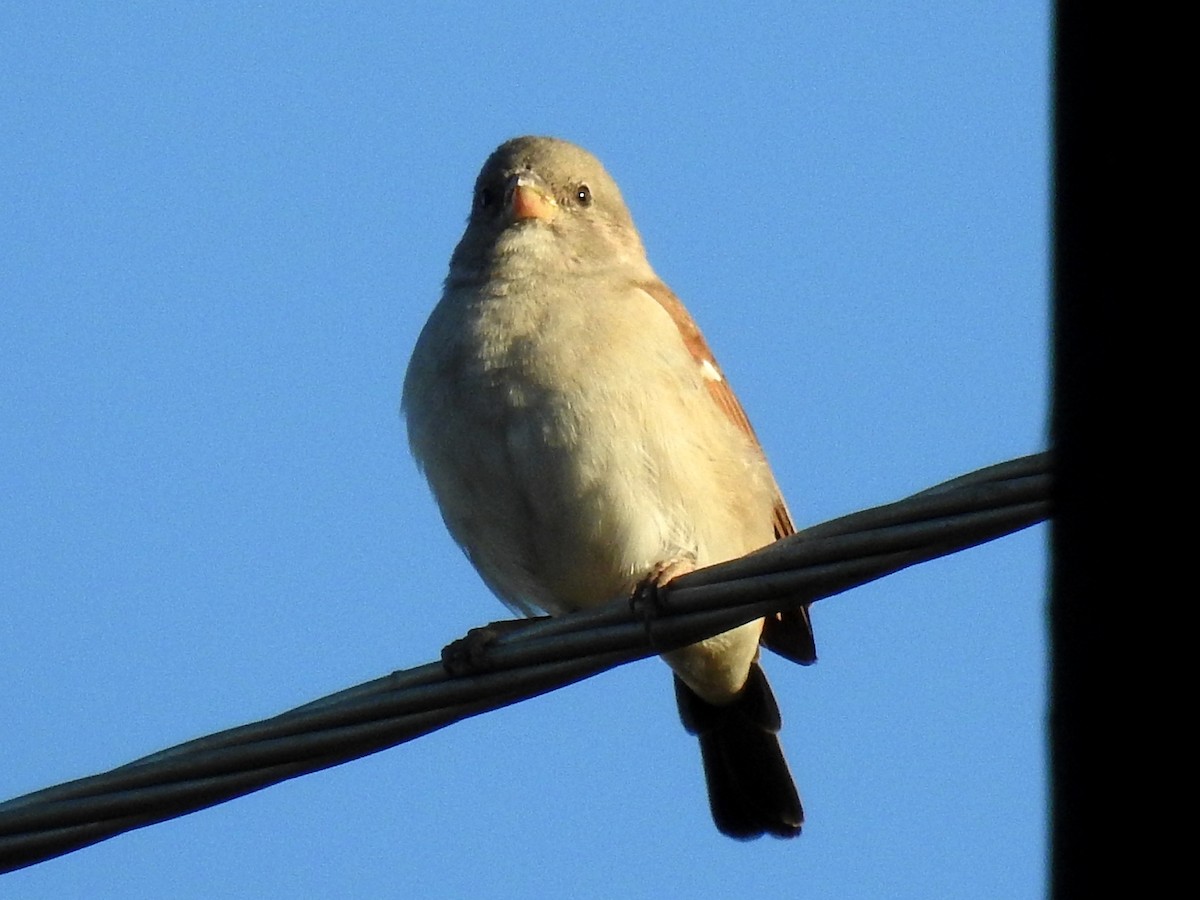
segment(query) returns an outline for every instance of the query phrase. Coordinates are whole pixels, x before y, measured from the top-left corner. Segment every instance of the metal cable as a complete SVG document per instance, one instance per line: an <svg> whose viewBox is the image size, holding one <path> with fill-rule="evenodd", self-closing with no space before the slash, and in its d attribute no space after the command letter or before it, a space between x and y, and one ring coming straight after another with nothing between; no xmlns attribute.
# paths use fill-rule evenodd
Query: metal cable
<svg viewBox="0 0 1200 900"><path fill-rule="evenodd" d="M467 718L554 690L616 666L722 632L750 620L831 596L907 567L997 538L1045 520L1051 513L1051 454L1043 453L1006 462L956 478L895 503L851 514L807 529L745 557L693 572L672 581L652 611L621 599L594 610L559 617L527 620L483 647L476 673L453 677L441 663L426 664L335 693L269 719L192 740L103 773L41 790L0 803L0 872L10 871L61 855L130 830L206 808L295 777L375 753Z"/></svg>

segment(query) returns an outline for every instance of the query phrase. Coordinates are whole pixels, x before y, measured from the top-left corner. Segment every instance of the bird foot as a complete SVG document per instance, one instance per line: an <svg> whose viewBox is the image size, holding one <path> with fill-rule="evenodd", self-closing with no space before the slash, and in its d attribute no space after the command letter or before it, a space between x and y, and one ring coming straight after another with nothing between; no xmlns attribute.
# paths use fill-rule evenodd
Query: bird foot
<svg viewBox="0 0 1200 900"><path fill-rule="evenodd" d="M675 558L658 562L636 586L630 598L630 610L642 620L652 643L651 622L666 609L666 603L662 591L674 579L696 569L695 561L687 558Z"/></svg>
<svg viewBox="0 0 1200 900"><path fill-rule="evenodd" d="M444 647L441 654L442 665L450 675L457 676L465 676L488 671L490 667L488 657L491 645L504 636L529 625L529 619L501 620L471 629L465 636L454 641Z"/></svg>

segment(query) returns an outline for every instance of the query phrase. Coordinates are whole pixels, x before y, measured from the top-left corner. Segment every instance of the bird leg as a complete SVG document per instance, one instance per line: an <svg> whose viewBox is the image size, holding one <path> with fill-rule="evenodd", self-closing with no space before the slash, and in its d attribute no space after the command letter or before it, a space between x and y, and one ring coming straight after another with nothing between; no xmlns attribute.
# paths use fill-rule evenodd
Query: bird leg
<svg viewBox="0 0 1200 900"><path fill-rule="evenodd" d="M488 652L492 644L504 636L529 626L534 619L514 619L495 621L483 626L472 628L465 636L455 640L443 648L441 655L443 666L451 676L465 676L480 673L489 670Z"/></svg>
<svg viewBox="0 0 1200 900"><path fill-rule="evenodd" d="M652 621L666 610L666 601L662 592L673 579L696 569L694 558L676 557L656 563L637 585L630 598L630 610L642 621L651 644L655 645L652 629Z"/></svg>

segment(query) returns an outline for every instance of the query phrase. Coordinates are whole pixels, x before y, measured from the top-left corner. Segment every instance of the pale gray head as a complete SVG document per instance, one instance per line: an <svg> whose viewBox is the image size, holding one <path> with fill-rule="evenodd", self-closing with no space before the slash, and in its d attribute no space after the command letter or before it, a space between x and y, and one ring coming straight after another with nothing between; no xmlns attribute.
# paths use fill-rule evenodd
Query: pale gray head
<svg viewBox="0 0 1200 900"><path fill-rule="evenodd" d="M471 280L498 274L551 274L590 273L623 266L647 267L642 244L617 186L597 158L574 144L551 137L525 136L506 141L490 155L477 178L468 226L452 257L450 280Z"/></svg>

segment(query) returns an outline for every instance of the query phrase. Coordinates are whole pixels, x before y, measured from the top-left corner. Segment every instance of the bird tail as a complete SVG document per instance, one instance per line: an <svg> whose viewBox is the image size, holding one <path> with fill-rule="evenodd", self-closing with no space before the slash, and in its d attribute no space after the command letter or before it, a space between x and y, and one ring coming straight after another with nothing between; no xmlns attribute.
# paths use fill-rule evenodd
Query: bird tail
<svg viewBox="0 0 1200 900"><path fill-rule="evenodd" d="M756 660L751 666L746 685L731 703L719 706L707 703L675 676L676 699L684 727L699 739L713 820L721 832L736 839L747 840L769 834L779 837L795 837L800 833L804 817L801 802L777 736L781 723L777 702L760 664Z"/></svg>
<svg viewBox="0 0 1200 900"><path fill-rule="evenodd" d="M808 606L802 606L795 609L767 616L764 620L764 626L761 642L767 648L792 661L804 665L811 665L817 661L817 655L811 620Z"/></svg>

